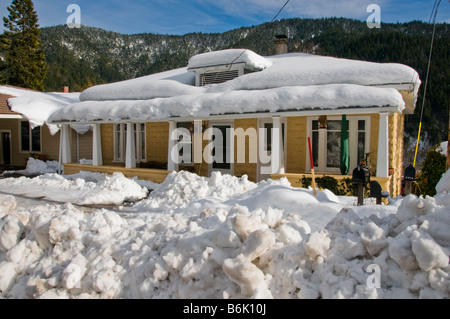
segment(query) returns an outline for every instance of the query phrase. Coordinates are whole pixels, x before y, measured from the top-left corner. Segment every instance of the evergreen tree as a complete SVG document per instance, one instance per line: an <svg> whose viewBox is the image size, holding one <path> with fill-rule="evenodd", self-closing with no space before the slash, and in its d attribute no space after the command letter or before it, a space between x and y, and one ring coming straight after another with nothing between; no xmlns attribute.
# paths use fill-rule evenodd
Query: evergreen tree
<svg viewBox="0 0 450 319"><path fill-rule="evenodd" d="M43 82L48 68L42 48L39 36L41 31L38 24L38 17L33 4L32 0L14 0L8 10L10 14L8 18L4 17L3 20L6 29L1 37L0 43L5 55L5 66L3 70L3 77L5 82L9 84L32 89L43 90Z"/></svg>

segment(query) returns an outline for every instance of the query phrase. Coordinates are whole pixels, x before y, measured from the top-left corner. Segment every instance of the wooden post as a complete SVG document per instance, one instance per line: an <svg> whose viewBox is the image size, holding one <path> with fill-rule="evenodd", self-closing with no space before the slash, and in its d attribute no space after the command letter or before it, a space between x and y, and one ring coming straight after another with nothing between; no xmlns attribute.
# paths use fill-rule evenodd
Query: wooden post
<svg viewBox="0 0 450 319"><path fill-rule="evenodd" d="M362 184L358 184L357 192L358 202L358 206L360 206L364 205L364 185Z"/></svg>
<svg viewBox="0 0 450 319"><path fill-rule="evenodd" d="M311 139L312 138L308 137L308 141L310 157L311 170L312 178L312 186L315 197L317 195L315 179L314 166L312 150L311 143Z"/></svg>

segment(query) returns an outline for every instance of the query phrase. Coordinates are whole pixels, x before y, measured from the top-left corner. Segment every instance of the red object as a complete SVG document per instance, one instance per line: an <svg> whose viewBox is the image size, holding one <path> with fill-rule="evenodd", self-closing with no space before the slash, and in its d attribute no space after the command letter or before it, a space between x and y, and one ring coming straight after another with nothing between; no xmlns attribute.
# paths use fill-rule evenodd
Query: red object
<svg viewBox="0 0 450 319"><path fill-rule="evenodd" d="M311 168L313 171L314 167L313 157L311 143L311 139L312 138L308 137L308 142L309 148L310 160Z"/></svg>

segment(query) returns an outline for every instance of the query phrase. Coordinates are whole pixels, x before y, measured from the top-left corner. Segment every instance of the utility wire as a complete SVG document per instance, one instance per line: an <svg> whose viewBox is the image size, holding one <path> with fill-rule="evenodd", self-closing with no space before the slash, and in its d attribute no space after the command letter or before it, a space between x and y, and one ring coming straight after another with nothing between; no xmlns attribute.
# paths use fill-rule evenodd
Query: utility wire
<svg viewBox="0 0 450 319"><path fill-rule="evenodd" d="M417 166L416 165L416 162L421 132L423 116L424 111L425 101L427 90L428 81L431 62L433 47L435 35L436 25L436 19L439 6L441 2L441 0L435 0L435 5L434 3L432 14L431 12L430 21L433 16L433 24L434 22L432 37L428 62L424 91L420 119L418 136L416 146L413 167Z"/></svg>
<svg viewBox="0 0 450 319"><path fill-rule="evenodd" d="M233 65L247 50L248 49L244 49L242 53L239 54L229 65L228 70L230 70ZM277 18L287 5L290 1L291 0L287 0L286 2L281 8L271 21L272 22Z"/></svg>
<svg viewBox="0 0 450 319"><path fill-rule="evenodd" d="M291 0L287 0L287 1L275 16L271 21L272 22L276 19L283 10L287 5L290 1Z"/></svg>

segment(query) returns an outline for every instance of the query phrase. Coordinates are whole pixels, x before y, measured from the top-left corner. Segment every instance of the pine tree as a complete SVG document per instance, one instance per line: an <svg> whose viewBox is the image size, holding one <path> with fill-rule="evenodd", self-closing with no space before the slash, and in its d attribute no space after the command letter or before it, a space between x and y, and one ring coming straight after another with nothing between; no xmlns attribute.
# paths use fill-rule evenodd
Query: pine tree
<svg viewBox="0 0 450 319"><path fill-rule="evenodd" d="M9 84L32 89L43 90L43 82L48 68L42 48L39 36L40 32L37 15L32 0L14 0L8 9L9 13L9 18L3 17L5 29L4 33L1 37L0 43L5 55L5 67L3 71L3 75L4 81Z"/></svg>

